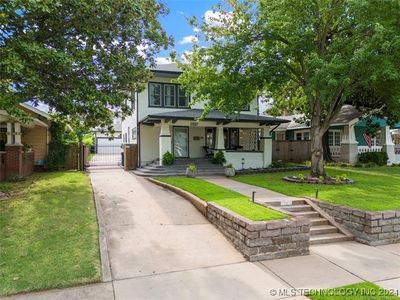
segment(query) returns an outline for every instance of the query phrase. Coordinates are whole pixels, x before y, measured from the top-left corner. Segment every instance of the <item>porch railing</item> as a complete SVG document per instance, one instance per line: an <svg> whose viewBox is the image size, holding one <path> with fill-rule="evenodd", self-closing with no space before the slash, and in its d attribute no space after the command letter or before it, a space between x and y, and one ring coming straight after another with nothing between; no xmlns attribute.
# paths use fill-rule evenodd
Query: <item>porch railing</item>
<svg viewBox="0 0 400 300"><path fill-rule="evenodd" d="M358 146L358 152L359 154L369 152L382 152L382 146L370 146L372 147L364 146Z"/></svg>
<svg viewBox="0 0 400 300"><path fill-rule="evenodd" d="M332 157L340 157L341 150L341 146L329 146Z"/></svg>

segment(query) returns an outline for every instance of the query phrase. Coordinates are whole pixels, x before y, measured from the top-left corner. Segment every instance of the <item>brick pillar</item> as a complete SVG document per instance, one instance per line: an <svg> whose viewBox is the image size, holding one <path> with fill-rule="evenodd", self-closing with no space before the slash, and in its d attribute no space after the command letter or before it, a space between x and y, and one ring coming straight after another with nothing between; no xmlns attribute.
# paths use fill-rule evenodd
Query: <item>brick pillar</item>
<svg viewBox="0 0 400 300"><path fill-rule="evenodd" d="M6 176L7 178L11 176L18 176L18 177L22 176L22 148L24 147L17 145L6 145L5 149L6 151L6 158L5 162Z"/></svg>

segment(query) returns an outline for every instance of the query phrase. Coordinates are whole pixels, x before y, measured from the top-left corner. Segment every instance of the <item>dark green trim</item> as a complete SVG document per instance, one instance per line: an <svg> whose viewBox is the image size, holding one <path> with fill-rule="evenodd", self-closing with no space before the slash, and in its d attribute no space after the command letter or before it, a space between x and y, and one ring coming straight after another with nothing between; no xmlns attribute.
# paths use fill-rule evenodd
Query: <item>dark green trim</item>
<svg viewBox="0 0 400 300"><path fill-rule="evenodd" d="M180 84L149 81L148 84L148 107L159 108L169 108L184 109L188 109L190 108L191 96L187 96L188 98L188 106L179 106L179 90ZM150 91L150 84L157 84L161 85L161 95L160 104L159 106L151 104ZM174 96L175 100L174 106L166 106L165 103L165 86L169 86L167 85L176 87L175 88L175 92Z"/></svg>

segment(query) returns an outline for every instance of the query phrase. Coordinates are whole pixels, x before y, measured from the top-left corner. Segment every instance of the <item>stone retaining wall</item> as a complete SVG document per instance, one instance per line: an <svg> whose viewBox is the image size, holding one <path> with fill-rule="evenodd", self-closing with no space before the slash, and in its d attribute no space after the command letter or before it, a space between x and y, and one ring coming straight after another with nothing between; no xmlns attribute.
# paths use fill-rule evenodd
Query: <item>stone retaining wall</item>
<svg viewBox="0 0 400 300"><path fill-rule="evenodd" d="M310 199L318 206L335 219L335 221L345 226L355 237L356 241L373 246L396 243L400 243L400 211L383 211L373 212L360 210L319 201L315 199Z"/></svg>
<svg viewBox="0 0 400 300"><path fill-rule="evenodd" d="M299 217L290 220L286 219L271 221L251 221L227 209L213 203L208 203L207 210L207 219L216 226L226 237L230 239L239 251L241 251L248 260L253 261L282 258L294 256L309 255L309 248L310 230L309 219L303 217Z"/></svg>

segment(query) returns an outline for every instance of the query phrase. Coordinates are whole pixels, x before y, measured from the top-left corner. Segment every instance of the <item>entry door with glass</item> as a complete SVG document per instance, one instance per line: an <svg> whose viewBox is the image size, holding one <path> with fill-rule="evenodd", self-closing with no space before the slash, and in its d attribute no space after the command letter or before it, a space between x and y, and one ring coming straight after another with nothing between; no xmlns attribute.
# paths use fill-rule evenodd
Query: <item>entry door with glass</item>
<svg viewBox="0 0 400 300"><path fill-rule="evenodd" d="M174 127L173 132L173 146L174 156L177 157L188 157L189 155L189 131L188 127Z"/></svg>

